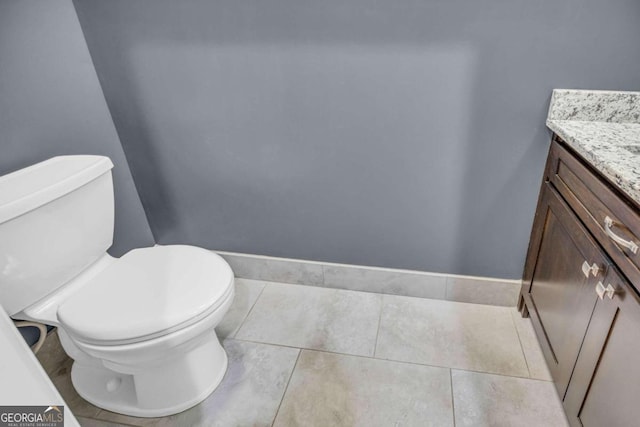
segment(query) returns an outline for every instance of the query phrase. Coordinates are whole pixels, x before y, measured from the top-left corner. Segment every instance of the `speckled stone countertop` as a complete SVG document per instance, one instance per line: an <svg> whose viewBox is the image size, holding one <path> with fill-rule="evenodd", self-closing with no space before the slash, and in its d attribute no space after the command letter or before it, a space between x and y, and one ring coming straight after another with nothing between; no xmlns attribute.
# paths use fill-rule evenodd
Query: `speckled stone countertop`
<svg viewBox="0 0 640 427"><path fill-rule="evenodd" d="M640 92L595 91L554 89L547 119L547 126L623 192L640 205Z"/></svg>

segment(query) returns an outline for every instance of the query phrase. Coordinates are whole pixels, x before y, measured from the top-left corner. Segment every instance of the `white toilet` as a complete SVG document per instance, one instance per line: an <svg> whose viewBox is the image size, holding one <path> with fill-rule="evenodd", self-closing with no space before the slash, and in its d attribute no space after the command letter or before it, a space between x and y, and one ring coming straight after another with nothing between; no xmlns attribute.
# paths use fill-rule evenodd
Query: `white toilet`
<svg viewBox="0 0 640 427"><path fill-rule="evenodd" d="M180 412L201 402L218 386L227 369L227 356L213 330L227 311L234 297L234 277L231 268L221 257L204 249L181 245L136 249L117 259L105 253L112 244L114 221L114 205L110 158L98 156L63 156L53 158L22 170L0 177L0 304L13 318L35 321L58 326L61 342L66 352L74 361L71 375L74 387L83 398L97 406L114 412L141 417L164 416Z"/></svg>

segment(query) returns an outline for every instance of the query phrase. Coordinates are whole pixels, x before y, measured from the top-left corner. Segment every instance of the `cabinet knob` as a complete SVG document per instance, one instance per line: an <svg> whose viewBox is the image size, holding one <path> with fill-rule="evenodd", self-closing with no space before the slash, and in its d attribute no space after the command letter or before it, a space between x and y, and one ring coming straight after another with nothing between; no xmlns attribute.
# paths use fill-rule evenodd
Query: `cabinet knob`
<svg viewBox="0 0 640 427"><path fill-rule="evenodd" d="M581 268L584 275L588 278L591 273L594 277L598 275L600 271L600 267L595 263L591 264L591 265L586 261L584 261Z"/></svg>
<svg viewBox="0 0 640 427"><path fill-rule="evenodd" d="M599 281L596 285L595 289L597 296L598 294L599 299L603 300L606 295L609 299L613 299L614 294L616 293L616 289L610 284L609 284L605 287L601 281Z"/></svg>

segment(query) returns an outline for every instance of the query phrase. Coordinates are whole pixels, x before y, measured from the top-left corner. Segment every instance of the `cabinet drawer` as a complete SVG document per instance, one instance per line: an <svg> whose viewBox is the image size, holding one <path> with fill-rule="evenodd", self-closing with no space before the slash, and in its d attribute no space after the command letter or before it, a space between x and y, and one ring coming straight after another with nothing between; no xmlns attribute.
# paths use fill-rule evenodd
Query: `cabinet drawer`
<svg viewBox="0 0 640 427"><path fill-rule="evenodd" d="M629 247L635 245L640 246L640 216L637 210L625 201L624 197L606 183L555 140L552 146L551 160L547 174L549 180L572 208L610 257L633 283L640 283L640 249Z"/></svg>

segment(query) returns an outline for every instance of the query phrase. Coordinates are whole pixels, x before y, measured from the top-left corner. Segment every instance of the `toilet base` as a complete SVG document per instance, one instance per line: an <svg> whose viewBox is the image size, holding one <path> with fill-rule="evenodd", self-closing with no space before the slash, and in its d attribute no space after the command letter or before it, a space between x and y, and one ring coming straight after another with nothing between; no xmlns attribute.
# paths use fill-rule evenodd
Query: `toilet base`
<svg viewBox="0 0 640 427"><path fill-rule="evenodd" d="M93 405L113 412L136 417L160 417L176 414L192 407L206 399L218 386L226 373L228 358L217 337L212 333L212 337L184 354L166 361L160 360L148 366L128 367L126 370L134 373L123 373L104 367L97 358L91 361L99 363L74 362L71 374L72 383L78 394Z"/></svg>

